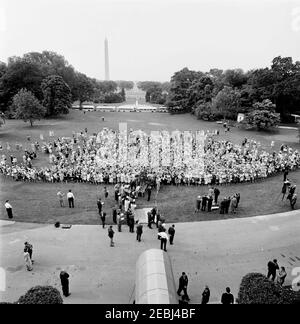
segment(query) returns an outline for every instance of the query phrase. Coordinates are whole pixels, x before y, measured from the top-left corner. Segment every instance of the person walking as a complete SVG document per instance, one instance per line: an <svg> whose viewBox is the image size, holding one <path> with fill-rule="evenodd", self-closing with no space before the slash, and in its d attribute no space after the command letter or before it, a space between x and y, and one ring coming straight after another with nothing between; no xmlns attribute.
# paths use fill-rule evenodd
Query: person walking
<svg viewBox="0 0 300 324"><path fill-rule="evenodd" d="M105 227L106 213L104 212L102 212L101 217L102 225L103 230Z"/></svg>
<svg viewBox="0 0 300 324"><path fill-rule="evenodd" d="M234 297L231 292L229 287L227 287L226 290L226 292L222 294L221 301L222 304L234 304Z"/></svg>
<svg viewBox="0 0 300 324"><path fill-rule="evenodd" d="M277 261L277 259L272 260L274 261L269 261L267 265L268 269L267 279L268 277L268 280L271 276L271 280L274 281L276 277L276 272L279 268Z"/></svg>
<svg viewBox="0 0 300 324"><path fill-rule="evenodd" d="M6 200L5 205L5 206L7 213L9 219L12 219L13 217L12 207L10 203L9 204L9 200Z"/></svg>
<svg viewBox="0 0 300 324"><path fill-rule="evenodd" d="M277 279L277 283L282 286L283 286L285 279L287 275L286 270L285 272L285 267L282 266L279 271L278 274Z"/></svg>
<svg viewBox="0 0 300 324"><path fill-rule="evenodd" d="M33 270L32 263L28 250L25 247L24 250L24 258L26 267L28 271L32 271Z"/></svg>
<svg viewBox="0 0 300 324"><path fill-rule="evenodd" d="M143 226L142 224L138 224L136 228L136 235L137 233L136 240L139 242L141 242L141 238L143 231Z"/></svg>
<svg viewBox="0 0 300 324"><path fill-rule="evenodd" d="M74 196L71 190L71 188L67 194L67 196L69 207L70 208L74 208Z"/></svg>
<svg viewBox="0 0 300 324"><path fill-rule="evenodd" d="M179 287L177 291L177 293L180 297L181 295L182 290L184 292L184 296L187 298L188 302L190 299L187 292L188 280L188 278L185 272L182 272L182 274L180 278L179 279Z"/></svg>
<svg viewBox="0 0 300 324"><path fill-rule="evenodd" d="M33 251L33 247L32 244L28 243L30 242L25 242L24 245L24 251L26 248L27 253L28 252L32 263L34 262L32 258Z"/></svg>
<svg viewBox="0 0 300 324"><path fill-rule="evenodd" d="M210 297L210 290L208 286L206 284L204 291L202 293L202 297L201 304L208 304Z"/></svg>
<svg viewBox="0 0 300 324"><path fill-rule="evenodd" d="M175 226L174 224L170 227L169 227L168 231L170 243L170 245L174 245L173 244L175 233Z"/></svg>
<svg viewBox="0 0 300 324"><path fill-rule="evenodd" d="M110 247L114 247L114 240L113 242L114 233L112 225L110 225L108 229L108 235L110 239Z"/></svg>
<svg viewBox="0 0 300 324"><path fill-rule="evenodd" d="M152 216L151 212L147 212L147 216L148 226L151 230L152 228Z"/></svg>
<svg viewBox="0 0 300 324"><path fill-rule="evenodd" d="M60 206L60 207L64 207L64 199L63 201L64 194L60 191L58 191L57 195L59 200Z"/></svg>
<svg viewBox="0 0 300 324"><path fill-rule="evenodd" d="M67 297L71 295L69 291L69 274L64 270L63 269L60 273L60 277L61 283L63 294L66 298Z"/></svg>

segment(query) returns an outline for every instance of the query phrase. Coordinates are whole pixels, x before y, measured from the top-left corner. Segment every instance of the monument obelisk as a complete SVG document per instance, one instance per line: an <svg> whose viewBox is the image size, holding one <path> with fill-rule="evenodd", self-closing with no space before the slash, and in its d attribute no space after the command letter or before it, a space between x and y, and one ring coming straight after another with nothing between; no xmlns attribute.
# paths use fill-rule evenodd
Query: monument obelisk
<svg viewBox="0 0 300 324"><path fill-rule="evenodd" d="M110 79L109 74L109 63L108 46L108 41L106 37L104 42L105 48L105 80L109 80Z"/></svg>

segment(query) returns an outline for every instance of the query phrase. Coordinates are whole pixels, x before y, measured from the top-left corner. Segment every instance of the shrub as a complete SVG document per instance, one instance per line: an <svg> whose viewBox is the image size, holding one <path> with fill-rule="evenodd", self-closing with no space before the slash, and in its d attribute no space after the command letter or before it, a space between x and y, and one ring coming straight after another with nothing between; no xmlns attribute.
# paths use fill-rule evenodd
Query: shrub
<svg viewBox="0 0 300 324"><path fill-rule="evenodd" d="M36 286L28 290L26 294L20 297L18 301L18 304L63 304L63 300L61 296L59 291L55 288L51 286Z"/></svg>
<svg viewBox="0 0 300 324"><path fill-rule="evenodd" d="M274 282L269 280L265 275L258 273L249 273L244 276L241 282L237 299L237 303L242 304L300 304L300 295L299 293L283 287Z"/></svg>

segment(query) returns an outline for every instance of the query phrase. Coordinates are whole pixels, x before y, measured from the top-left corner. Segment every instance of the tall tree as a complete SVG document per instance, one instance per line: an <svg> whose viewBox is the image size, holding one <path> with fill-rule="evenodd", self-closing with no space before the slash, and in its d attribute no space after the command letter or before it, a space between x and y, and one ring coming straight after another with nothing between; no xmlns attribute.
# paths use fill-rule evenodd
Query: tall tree
<svg viewBox="0 0 300 324"><path fill-rule="evenodd" d="M204 75L202 72L198 72L187 69L189 68L184 68L173 75L171 79L171 88L168 96L167 103L170 112L174 111L179 112L190 112L192 108L189 103L189 89L192 84L194 80L199 79Z"/></svg>
<svg viewBox="0 0 300 324"><path fill-rule="evenodd" d="M45 116L46 110L40 103L36 97L29 91L25 89L21 89L13 98L13 102L11 107L15 118L24 120L24 122L25 122L29 121L31 126L32 127L35 120L39 120Z"/></svg>
<svg viewBox="0 0 300 324"><path fill-rule="evenodd" d="M77 72L76 75L76 82L73 89L73 100L78 100L79 102L80 108L82 108L82 103L85 101L92 100L93 98L94 93L94 89L92 81L84 74Z"/></svg>
<svg viewBox="0 0 300 324"><path fill-rule="evenodd" d="M46 116L51 116L61 114L61 113L66 114L69 112L69 108L71 108L72 103L70 86L68 86L61 76L56 75L52 75L44 79L41 86L43 93L44 98L43 103L44 107L47 109Z"/></svg>
<svg viewBox="0 0 300 324"><path fill-rule="evenodd" d="M236 119L238 113L240 108L240 100L241 96L239 91L228 86L225 86L217 95L212 101L213 107L216 111L222 114L224 118Z"/></svg>

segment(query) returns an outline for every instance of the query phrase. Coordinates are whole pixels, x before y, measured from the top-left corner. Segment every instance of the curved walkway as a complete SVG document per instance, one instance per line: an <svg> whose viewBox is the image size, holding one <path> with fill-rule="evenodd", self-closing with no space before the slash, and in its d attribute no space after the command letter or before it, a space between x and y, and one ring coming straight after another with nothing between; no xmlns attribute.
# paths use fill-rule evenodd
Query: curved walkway
<svg viewBox="0 0 300 324"><path fill-rule="evenodd" d="M72 294L64 303L128 303L134 286L135 274L135 263L139 255L148 248L159 247L156 230L145 227L141 244L135 240L135 234L129 233L126 225L121 233L116 232L115 238L116 246L110 249L107 229L103 230L101 226L81 225L73 225L71 229L57 229L53 226L23 223L8 224L1 222L1 236L0 264L6 274L6 291L0 291L0 300L14 301L29 288L38 284L44 285L49 284L60 288L58 277L60 269L65 268L70 274L70 289ZM266 265L269 259L277 258L279 265L285 266L288 274L286 284L290 283L292 279L291 272L294 267L300 267L300 210L292 212L236 219L182 223L177 223L174 245L168 247L168 252L172 260L175 279L178 279L182 271L186 271L190 279L188 289L192 302L199 303L205 283L211 287L211 302L218 302L226 286L230 286L236 298L241 277L249 272L266 272ZM34 245L34 271L28 273L24 267L22 248L26 239Z"/></svg>

